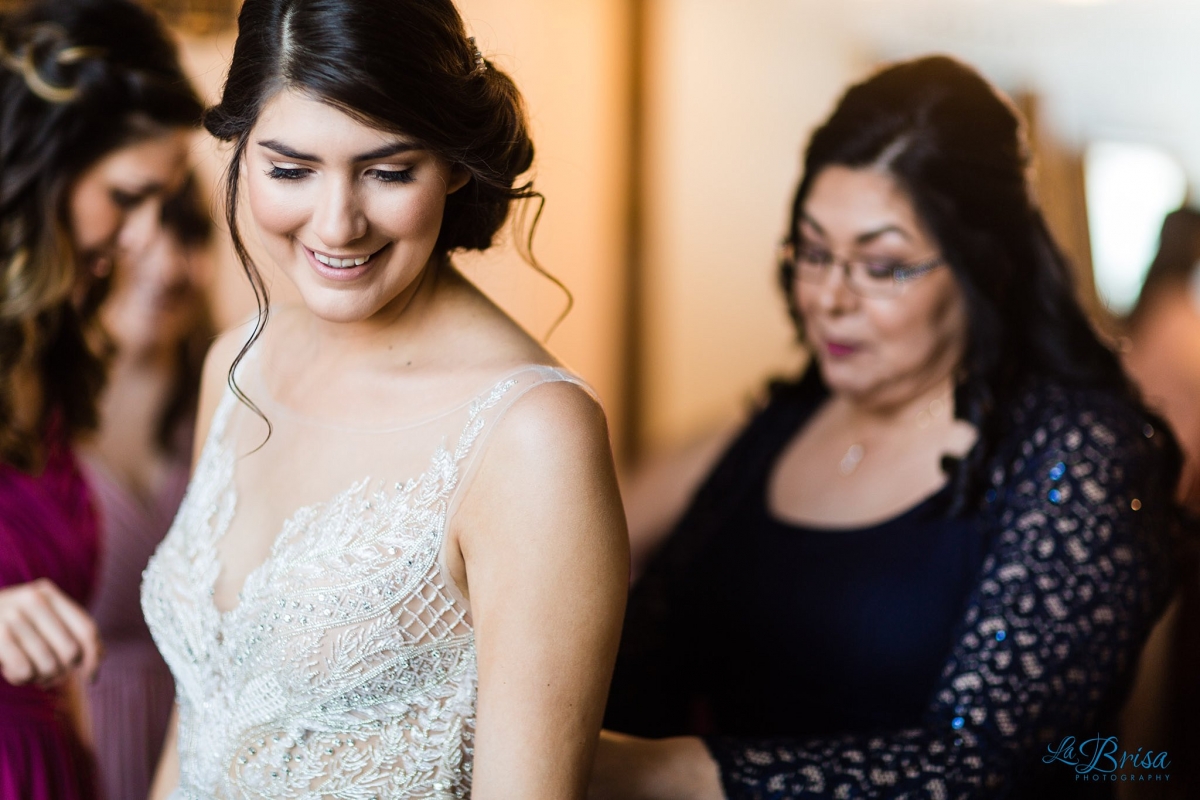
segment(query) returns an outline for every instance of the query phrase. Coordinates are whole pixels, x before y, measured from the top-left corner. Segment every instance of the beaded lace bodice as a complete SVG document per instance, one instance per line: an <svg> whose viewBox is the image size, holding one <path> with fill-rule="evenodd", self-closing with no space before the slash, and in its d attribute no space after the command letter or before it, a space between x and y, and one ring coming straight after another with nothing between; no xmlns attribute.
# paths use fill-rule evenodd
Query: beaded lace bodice
<svg viewBox="0 0 1200 800"><path fill-rule="evenodd" d="M229 392L221 399L187 494L173 526L145 572L142 604L153 636L175 676L179 709L180 783L175 798L314 797L361 798L445 798L469 796L476 687L475 648L470 611L441 561L444 533L486 437L504 411L537 384L576 379L552 367L528 367L507 375L467 402L395 427L350 427L302 419L280 404L260 403L274 429L264 445L265 425ZM234 607L221 611L215 600L222 538L263 524L278 532L267 559L247 576ZM239 381L256 400L269 394L255 391L254 377Z"/></svg>

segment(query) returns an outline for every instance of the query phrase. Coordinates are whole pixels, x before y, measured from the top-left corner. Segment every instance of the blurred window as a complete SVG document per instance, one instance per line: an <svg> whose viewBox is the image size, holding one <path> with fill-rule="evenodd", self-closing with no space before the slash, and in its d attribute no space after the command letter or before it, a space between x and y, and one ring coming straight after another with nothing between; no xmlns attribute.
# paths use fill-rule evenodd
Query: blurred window
<svg viewBox="0 0 1200 800"><path fill-rule="evenodd" d="M1186 175L1177 160L1161 148L1143 144L1102 141L1087 146L1085 157L1086 203L1096 287L1102 301L1116 314L1123 315L1130 311L1136 300L1157 247L1160 228L1166 214L1182 205L1188 192Z"/></svg>

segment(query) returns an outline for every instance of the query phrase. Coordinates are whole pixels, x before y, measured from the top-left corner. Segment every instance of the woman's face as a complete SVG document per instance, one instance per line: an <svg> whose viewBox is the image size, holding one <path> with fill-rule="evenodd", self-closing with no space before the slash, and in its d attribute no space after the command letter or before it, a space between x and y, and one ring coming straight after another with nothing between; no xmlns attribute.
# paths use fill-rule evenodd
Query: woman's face
<svg viewBox="0 0 1200 800"><path fill-rule="evenodd" d="M440 231L446 198L466 182L467 176L405 136L371 127L326 103L296 90L283 90L265 105L247 143L244 159L249 205L266 251L297 287L306 306L320 318L334 322L364 321L408 300L430 260Z"/></svg>
<svg viewBox="0 0 1200 800"><path fill-rule="evenodd" d="M106 274L118 256L137 259L159 235L163 202L179 190L187 174L190 130L181 128L154 137L143 139L108 153L84 171L74 183L68 194L68 217L75 248L85 269L97 274Z"/></svg>
<svg viewBox="0 0 1200 800"><path fill-rule="evenodd" d="M805 329L823 378L832 391L880 405L905 401L953 374L962 357L967 336L965 302L953 272L943 264L904 283L897 295L884 297L863 297L848 286L841 260L859 260L877 264L908 265L927 263L940 256L938 245L921 220L908 195L887 172L878 169L829 166L819 173L804 204L798 226L801 241L818 251L831 254L838 263L828 269L822 280L797 280L793 286Z"/></svg>
<svg viewBox="0 0 1200 800"><path fill-rule="evenodd" d="M99 312L101 322L121 353L136 358L144 356L169 355L186 336L197 319L203 303L203 287L208 273L208 257L203 247L186 247L168 227L138 256L121 257L114 268L112 286Z"/></svg>

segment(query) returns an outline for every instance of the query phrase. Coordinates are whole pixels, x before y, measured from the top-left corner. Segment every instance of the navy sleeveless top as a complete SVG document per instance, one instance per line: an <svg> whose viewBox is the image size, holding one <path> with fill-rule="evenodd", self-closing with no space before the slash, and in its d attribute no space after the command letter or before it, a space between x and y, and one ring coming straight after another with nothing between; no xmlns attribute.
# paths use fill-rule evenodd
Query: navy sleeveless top
<svg viewBox="0 0 1200 800"><path fill-rule="evenodd" d="M716 729L731 735L832 735L845 732L904 727L918 723L946 659L967 593L974 583L984 554L980 535L967 520L945 518L950 490L940 491L892 519L869 527L827 530L786 523L776 518L767 507L768 472L757 481L763 490L749 495L740 512L742 533L710 551L712 572L727 571L731 579L707 597L714 628L736 633L733 646L714 651L710 665L711 708Z"/></svg>

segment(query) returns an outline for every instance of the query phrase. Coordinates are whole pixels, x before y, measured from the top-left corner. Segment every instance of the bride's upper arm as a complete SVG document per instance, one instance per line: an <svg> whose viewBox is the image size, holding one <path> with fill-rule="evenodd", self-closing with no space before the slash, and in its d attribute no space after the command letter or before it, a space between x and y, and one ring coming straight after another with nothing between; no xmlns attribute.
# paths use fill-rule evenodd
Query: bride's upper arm
<svg viewBox="0 0 1200 800"><path fill-rule="evenodd" d="M478 653L479 679L473 797L582 798L618 643L627 583L628 544L604 415L593 398L573 383L548 383L530 390L498 422L454 522L465 565Z"/></svg>

